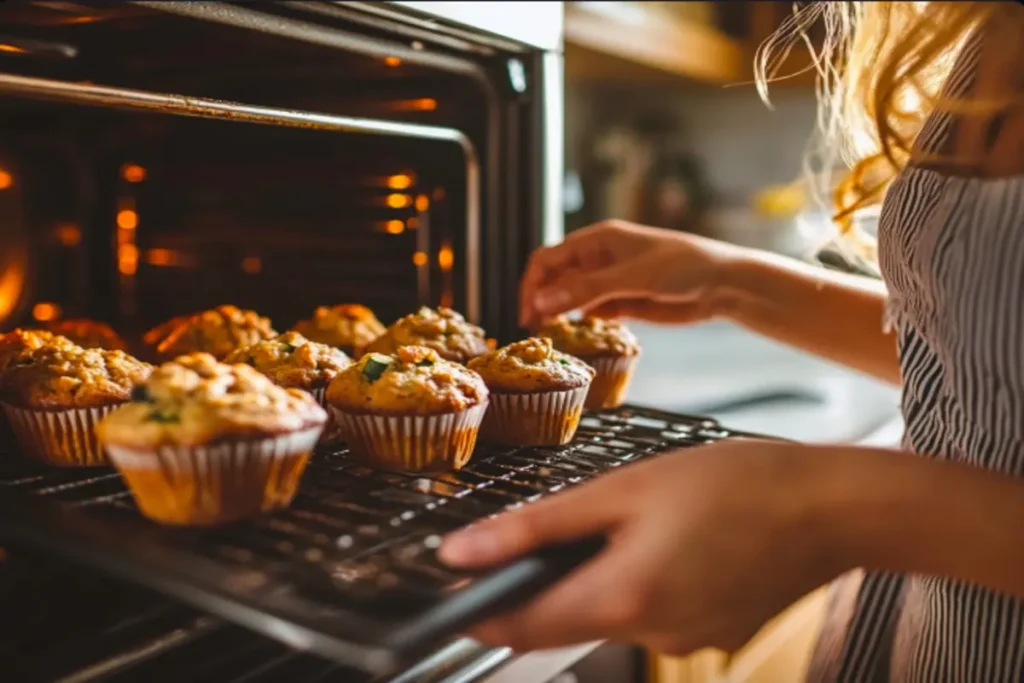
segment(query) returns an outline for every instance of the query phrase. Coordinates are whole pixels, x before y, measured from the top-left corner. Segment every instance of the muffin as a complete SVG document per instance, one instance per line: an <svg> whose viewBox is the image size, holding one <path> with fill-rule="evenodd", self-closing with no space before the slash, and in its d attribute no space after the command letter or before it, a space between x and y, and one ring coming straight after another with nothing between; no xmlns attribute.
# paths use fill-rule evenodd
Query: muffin
<svg viewBox="0 0 1024 683"><path fill-rule="evenodd" d="M69 319L50 322L43 325L44 330L66 337L83 348L99 348L111 350L123 350L127 348L123 339L107 324L89 319Z"/></svg>
<svg viewBox="0 0 1024 683"><path fill-rule="evenodd" d="M209 353L219 360L224 358L234 350L277 335L269 320L250 310L244 310L232 305L223 305L188 317L169 330L164 324L148 332L145 338L154 339L160 337L160 332L167 332L154 347L159 358L171 358L184 354L199 352Z"/></svg>
<svg viewBox="0 0 1024 683"><path fill-rule="evenodd" d="M490 405L481 428L482 440L504 445L527 446L560 445L570 442L579 425L584 405L595 371L579 359L555 350L549 338L529 338L487 353L471 360L468 367L482 377L491 393Z"/></svg>
<svg viewBox="0 0 1024 683"><path fill-rule="evenodd" d="M130 399L134 387L145 380L153 368L119 350L85 349L69 343L57 343L24 352L5 370L0 388L0 400L15 437L28 454L51 464L69 466L94 466L108 464L95 435L95 425L102 417Z"/></svg>
<svg viewBox="0 0 1024 683"><path fill-rule="evenodd" d="M311 318L297 323L293 329L311 341L337 347L352 357L362 355L362 350L371 342L384 333L385 328L370 309L358 304L342 304L328 307L324 306L318 307Z"/></svg>
<svg viewBox="0 0 1024 683"><path fill-rule="evenodd" d="M296 331L289 331L278 336L232 352L225 362L249 364L281 387L302 389L312 394L322 406L326 407L325 399L326 387L332 379L352 362L346 354L335 347L310 341ZM334 435L329 421L323 433L324 439Z"/></svg>
<svg viewBox="0 0 1024 683"><path fill-rule="evenodd" d="M402 346L421 346L432 349L443 359L464 364L472 358L488 351L490 347L481 328L467 322L461 314L444 307L433 309L422 307L419 311L401 318L394 323L379 337L366 347L366 352L393 354Z"/></svg>
<svg viewBox="0 0 1024 683"><path fill-rule="evenodd" d="M548 322L537 332L537 336L550 338L556 349L579 358L596 370L596 374L586 401L586 408L592 410L618 407L623 403L640 354L640 346L634 334L621 322L589 316L574 322L563 315Z"/></svg>
<svg viewBox="0 0 1024 683"><path fill-rule="evenodd" d="M97 434L109 457L125 479L142 513L163 524L204 526L228 522L289 505L328 416L308 392L280 387L249 365L220 363L210 354L196 353L182 356L155 369L147 381L136 390L131 402L114 411L97 425Z"/></svg>
<svg viewBox="0 0 1024 683"><path fill-rule="evenodd" d="M67 347L76 347L77 345L67 338L45 330L23 329L19 328L0 336L0 378L8 367L17 365L20 358L25 354L42 348L46 346Z"/></svg>
<svg viewBox="0 0 1024 683"><path fill-rule="evenodd" d="M19 328L0 336L0 386L4 374L9 367L13 367L24 361L24 356L47 345L64 346L75 346L70 340L47 331L31 329L27 330ZM0 444L13 444L16 440L11 425L5 414L0 410Z"/></svg>
<svg viewBox="0 0 1024 683"><path fill-rule="evenodd" d="M461 365L443 359L435 349L419 346L404 346L393 354L369 353L334 378L327 388L327 400L342 438L347 442L353 455L368 464L394 470L415 471L440 471L461 469L471 457L479 428L488 404L488 391L480 376Z"/></svg>

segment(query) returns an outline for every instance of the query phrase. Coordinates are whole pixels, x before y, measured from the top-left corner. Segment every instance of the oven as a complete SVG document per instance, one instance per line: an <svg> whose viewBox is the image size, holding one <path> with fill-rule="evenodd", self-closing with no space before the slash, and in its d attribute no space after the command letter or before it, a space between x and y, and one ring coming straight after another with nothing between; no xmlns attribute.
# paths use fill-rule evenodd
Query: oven
<svg viewBox="0 0 1024 683"><path fill-rule="evenodd" d="M562 130L561 3L155 2L90 3L39 1L0 5L0 325L4 330L80 317L108 322L134 346L144 331L169 318L226 303L257 310L283 331L324 303L359 301L388 322L422 305L454 307L503 343L520 337L515 310L517 279L532 248L561 237ZM478 450L470 467L444 476L416 476L368 470L347 461L343 450L317 454L291 509L212 531L167 529L142 521L116 471L47 469L5 452L0 461L0 670L10 682L469 681L492 675L515 658L505 649L489 649L458 635L468 624L562 575L600 544L586 543L545 552L482 577L453 574L432 557L440 534L659 452L731 435L713 420L629 407L586 416L576 440L565 448ZM512 680L549 680L559 666L519 659ZM590 651L576 648L560 666Z"/></svg>

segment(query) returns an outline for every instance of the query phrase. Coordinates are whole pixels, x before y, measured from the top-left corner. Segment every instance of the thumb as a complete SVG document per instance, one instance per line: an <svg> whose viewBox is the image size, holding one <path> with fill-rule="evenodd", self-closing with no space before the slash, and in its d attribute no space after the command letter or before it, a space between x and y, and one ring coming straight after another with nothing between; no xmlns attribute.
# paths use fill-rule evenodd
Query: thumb
<svg viewBox="0 0 1024 683"><path fill-rule="evenodd" d="M596 481L484 521L447 535L439 551L439 558L448 565L470 568L500 564L544 547L598 535L617 525L624 511L618 497L607 489L607 478Z"/></svg>

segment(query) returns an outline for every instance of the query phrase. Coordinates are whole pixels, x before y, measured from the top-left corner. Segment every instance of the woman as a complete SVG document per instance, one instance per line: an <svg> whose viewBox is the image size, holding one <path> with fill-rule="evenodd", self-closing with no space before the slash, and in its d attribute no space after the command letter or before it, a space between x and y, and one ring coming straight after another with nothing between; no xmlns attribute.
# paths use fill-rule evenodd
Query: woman
<svg viewBox="0 0 1024 683"><path fill-rule="evenodd" d="M729 441L652 460L454 534L442 546L441 557L453 565L479 567L499 563L542 546L603 534L609 542L597 556L525 606L481 625L474 633L485 642L532 649L605 638L637 642L676 655L707 646L736 649L772 616L819 585L840 576L809 676L814 680L946 682L1024 681L1024 126L1022 48L1024 9L1017 3L830 3L818 3L812 11L825 13L830 36L821 66L826 137L846 152L862 152L853 172L836 193L841 217L884 196L877 248L884 286L721 243L614 221L589 227L533 255L522 283L522 323L530 327L543 317L574 309L657 322L688 323L718 317L903 386L904 441L902 450Z"/></svg>

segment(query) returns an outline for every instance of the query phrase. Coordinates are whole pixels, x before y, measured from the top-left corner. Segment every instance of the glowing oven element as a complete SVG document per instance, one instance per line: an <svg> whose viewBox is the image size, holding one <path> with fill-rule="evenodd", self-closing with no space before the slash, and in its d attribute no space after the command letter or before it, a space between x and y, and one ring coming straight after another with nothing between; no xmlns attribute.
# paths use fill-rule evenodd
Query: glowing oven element
<svg viewBox="0 0 1024 683"><path fill-rule="evenodd" d="M44 322L56 320L61 316L62 312L61 307L55 303L47 302L40 302L35 304L32 310L32 316L37 321Z"/></svg>
<svg viewBox="0 0 1024 683"><path fill-rule="evenodd" d="M262 259L257 256L246 256L241 263L241 269L246 273L252 275L259 274L262 270L263 266Z"/></svg>
<svg viewBox="0 0 1024 683"><path fill-rule="evenodd" d="M121 173L121 178L130 183L138 183L142 182L146 179L147 173L145 168L136 164L126 164L122 166Z"/></svg>
<svg viewBox="0 0 1024 683"><path fill-rule="evenodd" d="M398 209L407 208L411 206L413 202L412 198L409 195L397 193L387 195L385 202L389 208Z"/></svg>
<svg viewBox="0 0 1024 683"><path fill-rule="evenodd" d="M75 247L79 245L81 241L81 230L78 225L71 223L62 223L55 226L53 231L54 237L58 243L65 247Z"/></svg>
<svg viewBox="0 0 1024 683"><path fill-rule="evenodd" d="M391 104L391 108L396 111L433 111L437 109L437 101L432 98L418 98L416 99L396 101Z"/></svg>
<svg viewBox="0 0 1024 683"><path fill-rule="evenodd" d="M119 275L121 312L130 316L135 310L135 276L138 270L139 254L136 242L136 232L139 221L134 198L130 197L122 197L117 201L116 226L116 258Z"/></svg>
<svg viewBox="0 0 1024 683"><path fill-rule="evenodd" d="M414 178L408 174L396 174L394 175L388 176L385 183L388 188L394 190L407 190L414 184Z"/></svg>
<svg viewBox="0 0 1024 683"><path fill-rule="evenodd" d="M385 222L383 228L388 234L397 235L403 233L405 229L405 223L401 220L393 219Z"/></svg>

